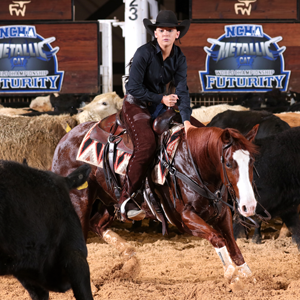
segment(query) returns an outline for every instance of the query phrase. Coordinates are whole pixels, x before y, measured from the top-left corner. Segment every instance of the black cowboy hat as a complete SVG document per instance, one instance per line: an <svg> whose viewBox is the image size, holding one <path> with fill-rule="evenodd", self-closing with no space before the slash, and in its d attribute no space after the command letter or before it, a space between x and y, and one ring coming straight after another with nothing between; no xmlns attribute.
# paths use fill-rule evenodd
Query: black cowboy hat
<svg viewBox="0 0 300 300"><path fill-rule="evenodd" d="M187 32L189 28L190 24L190 20L185 20L178 24L178 21L176 16L175 13L169 10L162 10L164 11L160 11L156 18L156 23L153 24L149 19L143 19L143 22L146 29L153 37L154 35L154 31L155 31L157 27L159 27L163 28L168 27L172 28L175 27L180 33L179 39L183 37Z"/></svg>

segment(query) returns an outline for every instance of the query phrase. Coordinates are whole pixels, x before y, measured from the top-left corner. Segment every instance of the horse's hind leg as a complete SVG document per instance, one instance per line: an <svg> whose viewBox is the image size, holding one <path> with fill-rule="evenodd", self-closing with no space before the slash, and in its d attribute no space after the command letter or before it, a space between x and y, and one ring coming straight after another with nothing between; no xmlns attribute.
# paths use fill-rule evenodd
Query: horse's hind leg
<svg viewBox="0 0 300 300"><path fill-rule="evenodd" d="M90 220L90 216L92 209L93 201L94 203L96 193L95 190L96 189L95 184L92 180L88 180L88 187L78 190L79 189L74 189L70 191L70 195L71 201L76 212L80 220L85 240L87 240L88 232L90 228L89 229Z"/></svg>
<svg viewBox="0 0 300 300"><path fill-rule="evenodd" d="M121 278L134 278L139 274L140 270L140 265L138 260L136 256L136 252L135 248L128 243L116 233L110 229L108 229L110 225L114 218L114 207L112 206L107 207L103 205L97 213L91 218L90 223L90 229L94 232L106 242L110 245L114 247L119 251L122 261L112 269L111 274L108 274L110 278L116 277Z"/></svg>
<svg viewBox="0 0 300 300"><path fill-rule="evenodd" d="M139 261L136 256L136 252L135 248L128 243L121 237L116 233L110 229L106 229L101 233L104 241L110 245L114 247L119 251L121 258L121 262L114 266L109 275L110 278L123 278L121 279L127 278L133 279L139 274L140 270L140 265Z"/></svg>

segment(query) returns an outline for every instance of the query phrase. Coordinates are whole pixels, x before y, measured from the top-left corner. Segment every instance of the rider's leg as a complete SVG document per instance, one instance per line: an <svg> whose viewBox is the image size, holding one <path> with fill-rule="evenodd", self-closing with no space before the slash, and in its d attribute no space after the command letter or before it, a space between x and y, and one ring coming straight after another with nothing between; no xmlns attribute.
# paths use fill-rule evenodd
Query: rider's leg
<svg viewBox="0 0 300 300"><path fill-rule="evenodd" d="M129 197L140 189L144 180L149 166L153 161L156 149L156 142L155 135L152 129L151 117L147 109L142 108L137 105L127 102L125 99L122 108L124 122L127 130L133 142L134 150L129 162L127 169L127 175L123 186L121 196L119 201L119 205L121 209L121 214L124 219L141 220L145 217L145 212L139 208L139 206Z"/></svg>

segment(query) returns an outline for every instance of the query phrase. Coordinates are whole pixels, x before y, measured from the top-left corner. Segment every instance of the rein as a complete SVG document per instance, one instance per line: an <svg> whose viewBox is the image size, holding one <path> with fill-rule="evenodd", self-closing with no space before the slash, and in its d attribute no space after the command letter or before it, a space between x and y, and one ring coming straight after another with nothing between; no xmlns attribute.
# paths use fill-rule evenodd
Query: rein
<svg viewBox="0 0 300 300"><path fill-rule="evenodd" d="M171 176L174 186L176 198L179 199L177 189L176 181L176 177L180 179L184 182L196 192L205 198L212 200L215 205L221 202L229 206L231 206L226 202L222 198L226 190L226 186L223 184L220 189L216 190L215 192L211 192L208 188L204 183L196 167L191 155L189 147L187 146L188 151L189 155L191 161L195 172L197 176L198 182L195 181L176 169L170 161L165 147L165 143L162 141L162 146L161 153L159 157L162 164L168 171ZM174 203L174 207L176 208L175 197L173 194ZM169 134L167 131L164 133L165 137ZM163 159L164 156L166 160Z"/></svg>
<svg viewBox="0 0 300 300"><path fill-rule="evenodd" d="M232 146L232 142L229 143L223 146L221 154L220 159L222 165L223 175L226 181L226 182L222 184L221 188L212 193L204 183L201 177L190 152L190 150L187 143L188 153L198 180L198 182L195 181L176 169L172 163L170 163L164 141L160 144L162 145L161 152L159 158L164 167L166 168L171 176L173 183L175 191L176 198L179 199L176 184L176 177L180 179L185 183L197 193L206 198L212 200L215 205L219 204L220 202L226 205L231 208L234 213L234 217L239 222L246 227L252 227L259 228L260 226L256 221L249 217L242 217L247 219L252 223L248 223L240 219L240 214L236 207L236 196L233 188L230 182L225 168L224 151ZM233 206L226 202L222 198L226 190L227 188L232 200L234 204ZM271 216L264 208L264 212L266 213L267 217L263 217L258 214L254 214L263 221L271 220ZM173 193L174 206L176 209L175 197ZM164 133L165 137L169 134L167 131ZM220 210L217 205L217 209ZM166 160L163 159L165 156ZM258 171L255 169L256 173Z"/></svg>

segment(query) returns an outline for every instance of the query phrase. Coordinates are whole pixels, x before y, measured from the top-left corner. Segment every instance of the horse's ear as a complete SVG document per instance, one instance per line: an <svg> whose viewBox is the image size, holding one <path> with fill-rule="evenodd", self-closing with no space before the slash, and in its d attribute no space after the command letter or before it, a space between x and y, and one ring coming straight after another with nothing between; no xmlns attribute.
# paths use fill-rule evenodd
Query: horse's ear
<svg viewBox="0 0 300 300"><path fill-rule="evenodd" d="M256 124L247 134L245 137L251 142L253 142L253 141L255 138L258 131L259 125L260 124Z"/></svg>
<svg viewBox="0 0 300 300"><path fill-rule="evenodd" d="M221 139L224 144L228 144L228 143L232 142L232 137L229 130L228 129L224 129L224 130L221 136Z"/></svg>

